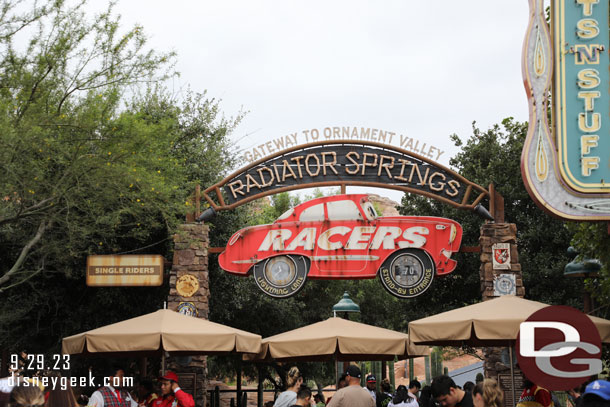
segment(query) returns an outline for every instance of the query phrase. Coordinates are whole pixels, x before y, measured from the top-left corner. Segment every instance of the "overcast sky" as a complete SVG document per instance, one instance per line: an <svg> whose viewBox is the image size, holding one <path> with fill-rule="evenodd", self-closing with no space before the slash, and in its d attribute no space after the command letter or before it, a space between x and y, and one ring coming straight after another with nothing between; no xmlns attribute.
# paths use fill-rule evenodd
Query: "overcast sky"
<svg viewBox="0 0 610 407"><path fill-rule="evenodd" d="M290 133L330 126L358 126L384 129L424 141L444 151L438 162L445 165L456 150L448 136L455 132L464 140L471 134L471 123L476 120L480 128L486 129L509 115L521 121L527 120L527 101L521 77L521 48L528 21L528 0L407 1L313 0L303 1L211 0L122 0L117 7L125 25L142 24L150 39L150 45L159 50L176 50L181 77L173 86L177 89L188 86L197 91L207 90L210 97L222 98L222 108L228 116L234 115L242 108L249 112L233 136L245 150ZM401 193L376 191L399 201Z"/></svg>

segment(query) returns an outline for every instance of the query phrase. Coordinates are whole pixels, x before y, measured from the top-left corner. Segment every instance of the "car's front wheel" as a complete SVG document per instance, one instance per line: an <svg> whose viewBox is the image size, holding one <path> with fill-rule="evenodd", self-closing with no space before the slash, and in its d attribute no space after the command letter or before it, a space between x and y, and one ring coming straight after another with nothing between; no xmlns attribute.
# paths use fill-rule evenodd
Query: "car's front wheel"
<svg viewBox="0 0 610 407"><path fill-rule="evenodd" d="M436 271L433 261L428 253L419 249L405 249L392 254L383 264L379 271L379 275L381 282L385 289L393 295L400 298L413 298L425 292L431 285Z"/></svg>
<svg viewBox="0 0 610 407"><path fill-rule="evenodd" d="M275 298L286 298L295 295L304 286L309 268L309 261L305 256L285 255L280 255L268 259L254 265L253 268L253 275L256 283L259 288L268 295Z"/></svg>

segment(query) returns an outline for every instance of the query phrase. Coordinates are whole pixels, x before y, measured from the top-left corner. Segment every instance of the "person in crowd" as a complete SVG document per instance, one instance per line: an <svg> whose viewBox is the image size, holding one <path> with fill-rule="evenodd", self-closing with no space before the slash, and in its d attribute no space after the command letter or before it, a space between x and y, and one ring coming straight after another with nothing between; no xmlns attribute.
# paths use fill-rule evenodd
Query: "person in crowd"
<svg viewBox="0 0 610 407"><path fill-rule="evenodd" d="M305 385L301 385L298 390L297 393L297 397L296 402L295 404L290 406L291 407L304 407L302 406L310 407L311 405L312 392L310 388L309 387Z"/></svg>
<svg viewBox="0 0 610 407"><path fill-rule="evenodd" d="M551 394L547 389L538 386L527 378L522 372L523 381L524 385L524 389L521 395L517 404L517 407L551 407L553 404Z"/></svg>
<svg viewBox="0 0 610 407"><path fill-rule="evenodd" d="M84 394L80 394L77 399L77 403L79 406L83 406L85 407L87 406L89 401L89 397L88 396Z"/></svg>
<svg viewBox="0 0 610 407"><path fill-rule="evenodd" d="M140 381L138 388L139 407L152 407L154 400L158 398L158 396L155 392L154 387L152 380L146 379Z"/></svg>
<svg viewBox="0 0 610 407"><path fill-rule="evenodd" d="M345 373L342 373L339 378L337 384L336 388L337 392L338 390L347 386L347 382L346 375ZM332 396L326 400L326 404L327 406L330 402L332 398Z"/></svg>
<svg viewBox="0 0 610 407"><path fill-rule="evenodd" d="M0 407L5 407L8 403L11 391L13 386L12 385L8 377L4 378L0 378Z"/></svg>
<svg viewBox="0 0 610 407"><path fill-rule="evenodd" d="M406 386L402 385L397 387L396 392L392 400L387 407L418 407L418 403L416 399L409 392Z"/></svg>
<svg viewBox="0 0 610 407"><path fill-rule="evenodd" d="M427 385L422 388L422 389L420 393L420 396L418 400L418 403L420 407L434 407L433 404L432 399L432 395L431 386Z"/></svg>
<svg viewBox="0 0 610 407"><path fill-rule="evenodd" d="M44 394L42 390L37 386L26 386L19 384L12 388L9 400L8 407L40 407L44 406L45 402Z"/></svg>
<svg viewBox="0 0 610 407"><path fill-rule="evenodd" d="M346 372L346 376L347 386L338 390L327 405L329 407L375 407L375 402L368 391L360 386L361 372L359 367L355 365L350 365Z"/></svg>
<svg viewBox="0 0 610 407"><path fill-rule="evenodd" d="M324 402L323 397L324 396L319 393L314 395L314 403L316 407L325 407L326 405Z"/></svg>
<svg viewBox="0 0 610 407"><path fill-rule="evenodd" d="M603 380L595 380L586 386L585 392L583 393L582 400L583 398L582 405L584 407L610 407L610 382Z"/></svg>
<svg viewBox="0 0 610 407"><path fill-rule="evenodd" d="M504 393L495 380L489 378L482 381L483 382L479 382L472 388L472 396L474 407L503 407L503 397Z"/></svg>
<svg viewBox="0 0 610 407"><path fill-rule="evenodd" d="M125 372L123 368L119 366L113 366L106 372L107 381L108 385L102 387L94 392L91 396L88 403L88 407L137 407L137 402L132 399L128 392L123 389L123 379L125 375Z"/></svg>
<svg viewBox="0 0 610 407"><path fill-rule="evenodd" d="M287 407L291 406L295 404L297 400L297 393L300 388L303 382L302 376L298 368L295 366L290 368L286 378L286 391L282 392L275 401L274 407Z"/></svg>
<svg viewBox="0 0 610 407"><path fill-rule="evenodd" d="M73 391L69 383L66 383L65 387L59 385L52 388L47 392L45 407L79 407ZM60 377L62 375L57 375Z"/></svg>
<svg viewBox="0 0 610 407"><path fill-rule="evenodd" d="M473 390L475 385L476 384L471 381L466 381L463 386L463 390L468 393L472 393Z"/></svg>
<svg viewBox="0 0 610 407"><path fill-rule="evenodd" d="M180 388L178 384L179 379L176 373L168 370L165 375L159 378L161 390L161 396L151 402L153 407L195 407L193 396L187 393Z"/></svg>
<svg viewBox="0 0 610 407"><path fill-rule="evenodd" d="M348 385L347 381L347 377L345 373L342 373L338 380L337 389L338 390Z"/></svg>
<svg viewBox="0 0 610 407"><path fill-rule="evenodd" d="M417 400L418 400L419 393L421 388L421 383L417 380L413 379L415 380L411 380L408 387L408 391L411 396Z"/></svg>
<svg viewBox="0 0 610 407"><path fill-rule="evenodd" d="M376 383L376 378L375 376L371 374L366 377L366 386L363 388L368 391L375 402L376 400L376 388L377 390Z"/></svg>
<svg viewBox="0 0 610 407"><path fill-rule="evenodd" d="M472 393L466 393L464 390L460 389L450 377L445 375L441 375L434 378L431 385L432 395L435 400L443 407L473 407L472 397Z"/></svg>
<svg viewBox="0 0 610 407"><path fill-rule="evenodd" d="M567 392L568 398L568 403L569 401L568 407L582 407L582 395L584 392L587 384L583 384L573 389L568 390Z"/></svg>
<svg viewBox="0 0 610 407"><path fill-rule="evenodd" d="M376 400L376 407L386 407L392 399L391 389L391 385L388 379L383 379L380 384L381 390L377 395Z"/></svg>

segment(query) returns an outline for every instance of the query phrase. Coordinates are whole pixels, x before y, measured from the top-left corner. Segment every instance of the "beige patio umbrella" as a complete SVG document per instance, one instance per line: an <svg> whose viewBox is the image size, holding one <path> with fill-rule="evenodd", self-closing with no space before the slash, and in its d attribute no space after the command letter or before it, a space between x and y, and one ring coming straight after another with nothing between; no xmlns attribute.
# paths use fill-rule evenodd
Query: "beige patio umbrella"
<svg viewBox="0 0 610 407"><path fill-rule="evenodd" d="M326 320L263 339L261 352L256 355L244 355L244 359L261 361L274 359L280 361L317 360L392 360L395 356L404 357L420 356L429 354L429 348L425 346L409 346L408 335L403 333L335 317Z"/></svg>
<svg viewBox="0 0 610 407"><path fill-rule="evenodd" d="M547 307L548 304L533 301L510 295L505 295L494 299L456 309L414 321L409 322L409 340L414 344L423 345L460 346L464 344L472 346L508 346L511 361L513 360L512 347L515 344L521 323L537 310ZM589 316L598 329L603 343L610 343L610 321L600 318ZM513 393L513 400L516 400L514 381L514 370L511 362L511 372Z"/></svg>
<svg viewBox="0 0 610 407"><path fill-rule="evenodd" d="M414 321L409 322L409 338L412 343L417 344L456 346L463 344L474 346L506 346L508 342L516 341L519 330L520 323L525 321L532 313L549 305L510 295L506 295L491 300L463 307ZM603 343L610 343L610 320L589 316L598 329Z"/></svg>
<svg viewBox="0 0 610 407"><path fill-rule="evenodd" d="M165 352L176 355L181 355L234 353L258 353L261 348L261 336L202 319L184 315L167 309L163 309L152 313L133 318L64 338L62 342L62 354L79 354L104 355L124 353L128 353L133 356Z"/></svg>

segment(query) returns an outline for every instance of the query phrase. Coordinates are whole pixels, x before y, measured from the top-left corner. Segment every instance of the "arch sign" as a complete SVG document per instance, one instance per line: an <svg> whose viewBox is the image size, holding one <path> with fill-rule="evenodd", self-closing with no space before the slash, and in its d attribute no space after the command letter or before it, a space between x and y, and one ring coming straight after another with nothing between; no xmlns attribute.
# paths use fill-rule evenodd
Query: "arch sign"
<svg viewBox="0 0 610 407"><path fill-rule="evenodd" d="M387 188L424 195L463 209L474 209L488 194L487 190L467 180L455 172L423 156L395 147L375 142L361 141L325 141L298 146L281 151L252 163L205 190L203 196L215 210L231 209L258 198L285 191L316 187L345 185Z"/></svg>
<svg viewBox="0 0 610 407"><path fill-rule="evenodd" d="M248 227L233 234L219 258L219 264L227 272L241 276L253 275L258 288L272 297L285 298L296 294L304 285L307 279L363 279L379 277L384 288L393 295L402 298L410 298L420 295L430 287L435 276L450 274L457 264L450 256L461 248L462 226L453 220L435 217L404 216L380 217L365 194L351 195L342 194L311 200L290 209L271 224ZM326 141L289 148L254 162L204 191L203 196L210 203L212 211L230 209L255 199L279 192L318 186L354 185L390 188L425 195L464 209L473 209L489 194L486 190L427 158L395 147L368 141Z"/></svg>
<svg viewBox="0 0 610 407"><path fill-rule="evenodd" d="M530 20L524 46L523 71L530 112L529 128L522 154L521 167L525 185L533 199L550 214L566 219L581 220L610 220L610 80L610 67L609 2L605 0L552 0L552 14L553 44L546 21L543 0L530 0ZM553 103L552 132L548 120L548 102L551 91Z"/></svg>

